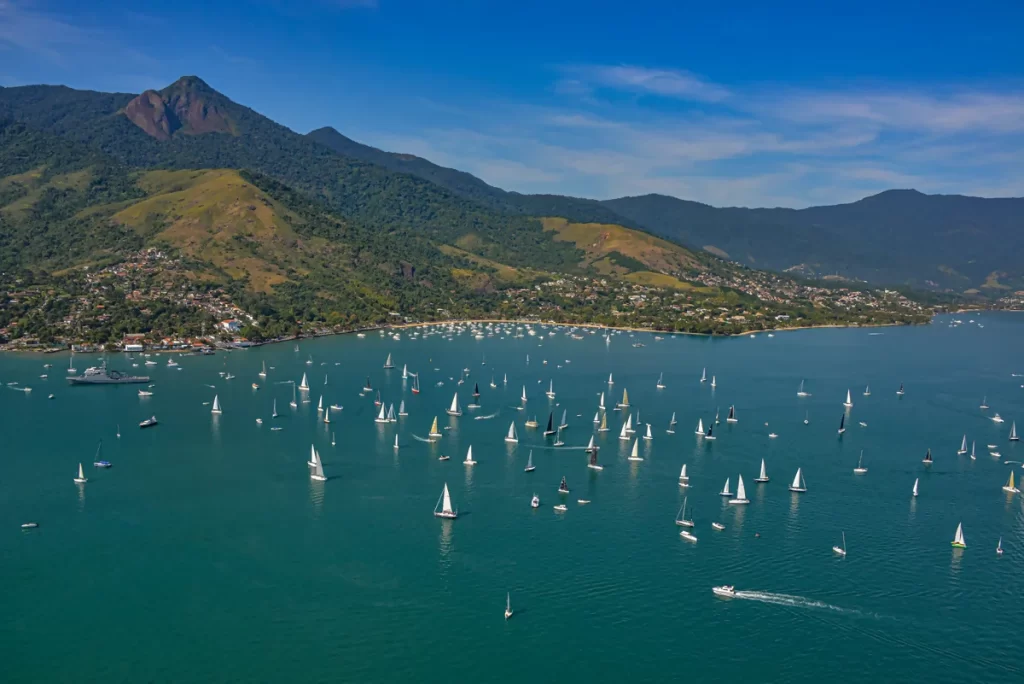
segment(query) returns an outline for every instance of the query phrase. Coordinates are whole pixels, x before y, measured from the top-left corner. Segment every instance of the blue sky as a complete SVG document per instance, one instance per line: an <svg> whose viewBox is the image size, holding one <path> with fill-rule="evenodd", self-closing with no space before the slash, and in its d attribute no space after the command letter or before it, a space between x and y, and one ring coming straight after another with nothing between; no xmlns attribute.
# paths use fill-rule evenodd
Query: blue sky
<svg viewBox="0 0 1024 684"><path fill-rule="evenodd" d="M505 189L603 198L658 192L721 206L803 206L850 201L885 189L913 187L929 193L1024 196L1024 3L983 3L845 3L846 9L825 9L833 3L537 2L362 0L257 0L156 3L46 0L0 0L0 84L60 83L79 88L133 92L162 87L184 74L197 74L218 90L301 133L327 124L362 142L465 170Z"/></svg>

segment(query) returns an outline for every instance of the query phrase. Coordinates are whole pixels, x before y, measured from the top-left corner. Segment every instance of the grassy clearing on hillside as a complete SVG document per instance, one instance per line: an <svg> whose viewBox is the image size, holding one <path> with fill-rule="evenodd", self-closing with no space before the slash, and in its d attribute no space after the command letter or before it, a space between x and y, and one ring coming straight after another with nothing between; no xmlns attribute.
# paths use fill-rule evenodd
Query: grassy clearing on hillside
<svg viewBox="0 0 1024 684"><path fill-rule="evenodd" d="M541 219L544 229L556 233L555 240L574 243L577 248L585 251L584 265L592 265L601 262L597 269L610 274L634 271L636 267L628 260L634 260L652 271L676 273L700 266L690 251L678 245L642 232L611 224L584 223L571 223L564 218L550 217ZM622 254L628 264L624 267L616 267L614 253ZM602 261L610 256L608 261Z"/></svg>
<svg viewBox="0 0 1024 684"><path fill-rule="evenodd" d="M451 245L441 245L437 248L447 255L459 258L463 258L477 265L494 270L496 277L504 283L511 284L525 284L548 274L531 269L522 269L509 266L471 253ZM461 269L454 269L453 273L454 277L465 277L465 274L474 272ZM454 271L459 271L458 275Z"/></svg>

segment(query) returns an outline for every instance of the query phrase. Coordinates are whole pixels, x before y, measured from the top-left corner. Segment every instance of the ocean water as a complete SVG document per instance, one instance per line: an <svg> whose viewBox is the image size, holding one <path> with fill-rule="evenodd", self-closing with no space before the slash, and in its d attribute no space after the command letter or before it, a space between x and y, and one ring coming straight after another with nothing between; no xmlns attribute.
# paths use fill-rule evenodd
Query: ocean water
<svg viewBox="0 0 1024 684"><path fill-rule="evenodd" d="M653 681L667 677L766 682L1021 681L1020 580L1024 566L1022 499L1000 490L1012 470L1023 475L1024 446L1007 441L1011 420L1024 424L1023 315L987 314L939 317L930 327L816 330L726 339L620 333L606 343L600 334L511 337L334 337L205 357L176 358L182 370L150 366L153 396L141 399L137 386L69 387L64 379L68 356L0 355L0 397L4 441L0 449L0 646L5 682L224 681L398 682ZM639 442L643 462L626 461L631 444L617 439L625 413L608 410L609 432L598 435L603 472L589 471L583 447L590 438L600 391L611 408L625 390L655 439ZM372 396L359 396L367 375L386 403L405 401L410 415L384 427L375 423ZM567 448L555 450L540 434L550 411L568 410ZM718 494L726 477L744 476L750 505L730 507ZM672 521L687 495L699 542L686 543ZM453 419L444 414L455 390L468 405L474 382L480 383L480 407ZM430 514L446 482L461 515L453 522ZM329 481L311 482L306 464L311 443L319 449ZM291 409L292 384L308 373L310 402ZM693 435L698 418L711 423L721 410L714 443ZM341 406L327 427L317 417L319 395ZM786 489L797 468L802 466L809 492L797 496ZM728 582L742 592L735 600L715 598L710 588ZM854 398L841 440L836 433L847 388ZM955 454L964 433L977 444L977 460ZM438 444L423 442L435 415L446 429ZM421 375L421 395L400 377L403 364ZM954 551L949 543L962 520L968 548ZM139 372L124 355L113 355L110 367ZM521 434L518 446L502 441L511 420ZM99 441L110 470L91 467ZM845 532L849 554L840 559L831 550ZM160 426L141 431L136 423L155 413ZM515 617L503 620L505 592L511 593ZM72 483L79 462L84 462L89 483ZM754 484L763 457L772 481ZM683 463L688 465L691 488L677 485ZM217 393L225 412L214 417L208 404ZM867 475L852 474L862 449ZM672 411L679 417L675 435L665 433ZM460 462L472 444L477 466ZM529 398L525 412L517 409L524 384ZM718 387L697 381L704 367ZM462 368L471 369L467 384L456 386ZM265 381L256 376L263 362L272 369ZM531 448L536 472L523 472ZM536 413L542 429L522 427ZM78 355L78 370L98 361ZM802 378L811 397L795 396ZM398 369L381 369L390 352ZM556 493L563 475L572 493ZM733 404L740 422L724 421ZM557 398L543 396L552 379ZM281 418L269 418L275 397ZM921 464L929 447L935 464Z"/></svg>

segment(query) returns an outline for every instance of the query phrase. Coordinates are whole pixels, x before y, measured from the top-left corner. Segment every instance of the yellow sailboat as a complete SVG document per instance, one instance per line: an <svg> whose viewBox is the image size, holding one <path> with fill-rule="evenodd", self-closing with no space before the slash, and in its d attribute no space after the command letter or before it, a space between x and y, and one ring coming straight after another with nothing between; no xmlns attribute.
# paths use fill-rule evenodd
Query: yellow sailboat
<svg viewBox="0 0 1024 684"><path fill-rule="evenodd" d="M438 429L438 420L435 415L430 431L429 436L431 438L439 438L443 436Z"/></svg>
<svg viewBox="0 0 1024 684"><path fill-rule="evenodd" d="M1019 489L1015 485L1014 478L1014 474L1011 470L1007 484L1001 489L1012 494L1015 493L1019 493Z"/></svg>
<svg viewBox="0 0 1024 684"><path fill-rule="evenodd" d="M619 408L628 408L629 404L628 393L624 388L623 393L622 401L618 405Z"/></svg>
<svg viewBox="0 0 1024 684"><path fill-rule="evenodd" d="M607 423L607 415L602 413L600 425L598 431L599 432L605 432L609 430Z"/></svg>

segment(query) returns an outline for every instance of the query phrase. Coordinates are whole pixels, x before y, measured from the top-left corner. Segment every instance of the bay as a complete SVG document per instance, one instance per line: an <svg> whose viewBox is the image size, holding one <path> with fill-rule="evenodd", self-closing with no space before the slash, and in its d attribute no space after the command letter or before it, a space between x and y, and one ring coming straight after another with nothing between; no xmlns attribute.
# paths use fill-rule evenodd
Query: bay
<svg viewBox="0 0 1024 684"><path fill-rule="evenodd" d="M596 334L536 326L537 336L383 336L324 338L205 357L174 357L181 370L111 355L110 367L152 375L153 397L138 397L139 386L69 387L64 379L68 356L0 355L0 411L5 439L0 451L0 636L7 681L352 681L356 682L647 678L677 675L757 681L1003 681L1020 676L1016 581L1024 567L1021 498L1000 490L1024 451L1006 439L1011 421L1024 417L1022 340L1024 318L1011 314L944 315L926 327L811 330L723 339L638 333ZM625 413L608 410L609 431L597 435L603 472L590 471L582 448L591 436L600 391L613 407L624 389L655 439L639 442L643 462L626 461L632 443L617 439ZM367 375L387 405L405 400L410 415L393 424L376 425L373 395L359 396ZM555 450L540 434L549 412L568 412L567 448ZM718 494L724 481L744 474L750 506L730 506ZM682 541L672 520L687 495L699 542ZM449 523L430 515L445 482L461 515ZM478 382L481 406L453 419L444 412L457 389L465 409ZM306 464L311 443L319 449L329 481L311 482ZM698 419L712 423L717 410L722 415L712 444L693 434ZM291 409L292 386L306 372L310 400ZM797 467L802 467L809 492L796 495L786 489ZM315 407L322 393L325 404L343 404L325 427ZM711 586L734 583L744 598L715 599ZM963 434L977 443L977 461L955 454ZM847 388L854 397L842 439L836 434ZM423 442L435 415L446 430L437 444ZM969 548L957 552L948 544L961 520ZM419 396L401 376L403 364L421 375ZM830 551L845 530L849 555L840 559ZM99 441L110 470L90 467ZM80 461L90 481L81 487L71 482ZM753 483L762 457L772 481ZM687 463L691 488L677 486L681 464ZM505 593L510 591L515 615L503 620ZM152 414L160 426L141 431L136 424ZM520 444L502 440L515 420ZM867 475L852 474L862 449ZM675 435L665 433L672 411L679 419ZM460 463L471 444L478 466ZM99 359L75 355L79 371ZM525 412L517 410L523 385L529 397ZM929 447L936 461L929 468L920 462ZM522 472L532 448L536 472ZM718 387L698 382L703 367ZM215 393L225 412L209 414ZM795 396L802 378L811 397ZM571 494L556 493L563 474ZM536 413L541 429L522 426ZM398 368L381 369L389 352ZM733 404L740 422L724 421ZM553 379L556 399L543 395Z"/></svg>

